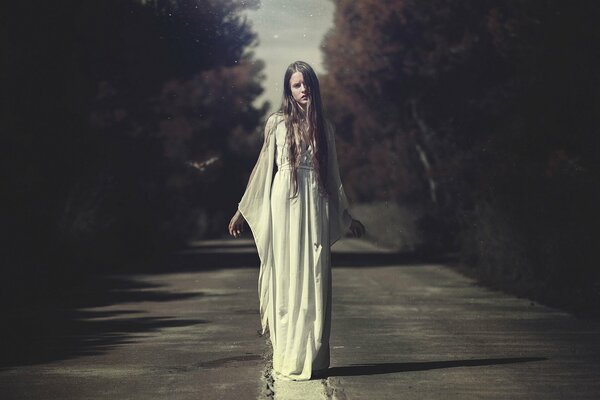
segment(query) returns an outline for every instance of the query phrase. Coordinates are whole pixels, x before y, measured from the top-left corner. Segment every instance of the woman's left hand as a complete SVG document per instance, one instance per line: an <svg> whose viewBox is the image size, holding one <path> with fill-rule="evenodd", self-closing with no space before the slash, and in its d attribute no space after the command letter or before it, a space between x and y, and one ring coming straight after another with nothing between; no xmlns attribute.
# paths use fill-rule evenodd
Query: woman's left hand
<svg viewBox="0 0 600 400"><path fill-rule="evenodd" d="M355 237L359 238L359 237L363 236L366 230L364 226L359 220L353 219L352 220L350 227L350 231L352 232L352 236Z"/></svg>
<svg viewBox="0 0 600 400"><path fill-rule="evenodd" d="M230 235L235 237L236 238L240 237L244 229L244 223L245 219L239 210L239 208L231 219L229 224L228 226L228 230Z"/></svg>

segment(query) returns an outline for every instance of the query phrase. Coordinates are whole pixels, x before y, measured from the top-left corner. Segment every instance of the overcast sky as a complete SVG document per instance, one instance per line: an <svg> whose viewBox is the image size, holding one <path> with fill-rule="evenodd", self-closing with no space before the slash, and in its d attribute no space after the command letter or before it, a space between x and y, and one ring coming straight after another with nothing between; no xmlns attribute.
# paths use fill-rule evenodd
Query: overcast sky
<svg viewBox="0 0 600 400"><path fill-rule="evenodd" d="M266 79L264 83L265 91L258 101L270 100L272 110L277 109L281 101L283 76L288 65L297 60L307 61L318 73L324 72L320 47L325 33L332 27L334 6L333 2L329 0L262 0L259 10L247 12L248 18L252 24L253 30L257 32L260 43L254 50L258 59L262 59L265 63L265 69Z"/></svg>

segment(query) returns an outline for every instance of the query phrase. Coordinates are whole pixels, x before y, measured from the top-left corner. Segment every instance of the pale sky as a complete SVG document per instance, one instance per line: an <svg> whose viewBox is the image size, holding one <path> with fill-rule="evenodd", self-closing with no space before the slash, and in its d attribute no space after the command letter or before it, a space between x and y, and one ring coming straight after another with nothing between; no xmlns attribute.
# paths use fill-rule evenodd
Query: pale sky
<svg viewBox="0 0 600 400"><path fill-rule="evenodd" d="M265 100L271 101L271 111L278 108L281 101L283 76L288 65L297 60L301 60L310 64L318 74L325 72L323 68L321 46L325 34L333 25L334 3L330 0L262 0L259 10L246 12L254 31L258 33L259 44L254 50L258 59L262 59L265 63L265 69L266 79L263 83L265 91L256 102L261 103Z"/></svg>

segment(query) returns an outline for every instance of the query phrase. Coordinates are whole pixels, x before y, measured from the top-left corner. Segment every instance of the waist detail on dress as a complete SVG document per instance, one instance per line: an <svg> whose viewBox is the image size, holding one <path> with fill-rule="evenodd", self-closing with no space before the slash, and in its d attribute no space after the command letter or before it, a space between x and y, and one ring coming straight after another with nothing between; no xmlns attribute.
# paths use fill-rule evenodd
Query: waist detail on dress
<svg viewBox="0 0 600 400"><path fill-rule="evenodd" d="M292 170L292 164L288 163L284 163L286 164L283 164L277 169L282 170ZM310 170L314 170L313 166L311 165L300 164L297 168L299 169Z"/></svg>

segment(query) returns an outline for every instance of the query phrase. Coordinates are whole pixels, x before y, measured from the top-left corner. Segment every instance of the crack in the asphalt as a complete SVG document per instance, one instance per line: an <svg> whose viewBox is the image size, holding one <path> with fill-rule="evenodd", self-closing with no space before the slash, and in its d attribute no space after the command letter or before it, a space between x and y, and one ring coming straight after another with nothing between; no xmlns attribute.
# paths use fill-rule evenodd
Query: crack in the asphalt
<svg viewBox="0 0 600 400"><path fill-rule="evenodd" d="M270 341L267 334L265 337L266 345L265 350L263 354L263 358L265 362L261 379L263 383L262 398L269 400L273 400L275 396L274 383L274 379L272 375L272 349Z"/></svg>
<svg viewBox="0 0 600 400"><path fill-rule="evenodd" d="M347 400L347 397L343 389L340 384L340 380L337 378L329 377L322 380L324 388L325 395L327 396L327 400Z"/></svg>

